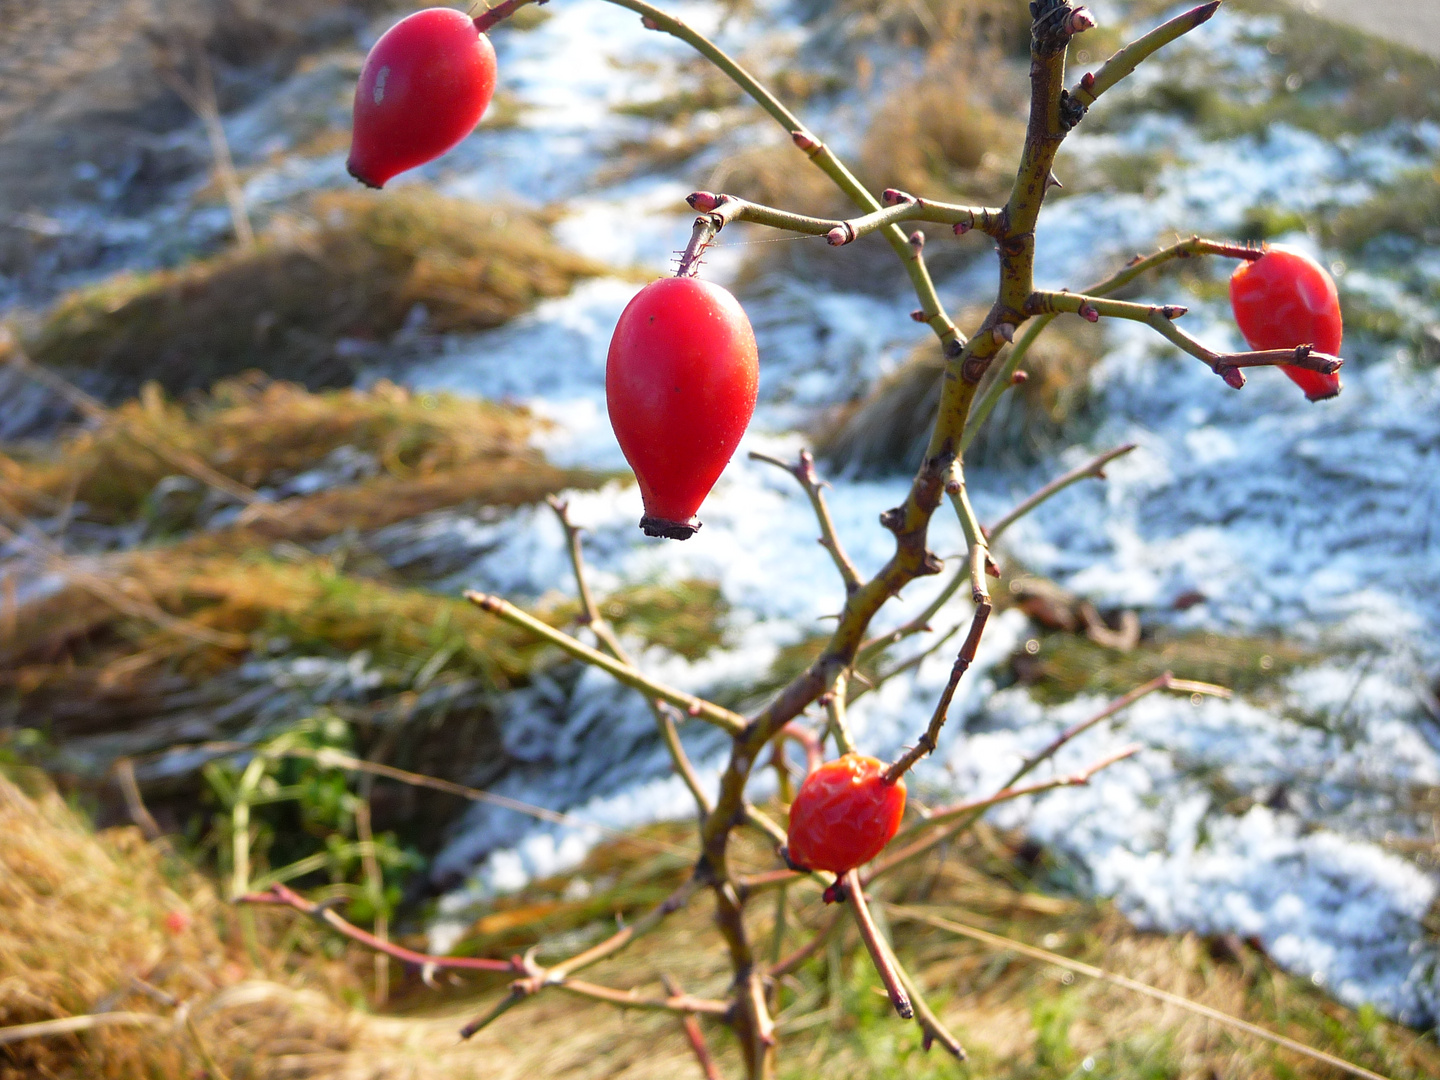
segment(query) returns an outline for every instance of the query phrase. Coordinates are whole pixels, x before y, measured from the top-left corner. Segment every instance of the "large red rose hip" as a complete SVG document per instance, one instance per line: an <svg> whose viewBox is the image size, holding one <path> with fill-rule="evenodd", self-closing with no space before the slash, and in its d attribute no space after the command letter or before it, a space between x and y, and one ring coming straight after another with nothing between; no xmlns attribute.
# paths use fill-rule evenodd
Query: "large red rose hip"
<svg viewBox="0 0 1440 1080"><path fill-rule="evenodd" d="M367 186L379 188L397 174L439 157L463 140L475 128L492 97L496 81L496 57L489 39L461 12L446 8L431 8L411 14L386 32L371 50L361 71L354 102L352 146L348 162L349 172Z"/></svg>
<svg viewBox="0 0 1440 1080"><path fill-rule="evenodd" d="M886 766L875 758L851 753L824 764L807 776L789 810L788 851L791 861L800 866L842 874L873 859L897 832L905 808L906 788L903 778L890 785L882 779Z"/></svg>
<svg viewBox="0 0 1440 1080"><path fill-rule="evenodd" d="M700 527L694 516L734 452L753 414L758 388L758 354L752 327L736 298L721 286L689 277L671 277L648 284L629 303L618 320L609 348L606 372L606 394L609 417L620 446L635 473L645 505L640 527L649 535L685 540Z"/></svg>
<svg viewBox="0 0 1440 1080"><path fill-rule="evenodd" d="M1230 278L1230 293L1236 321L1252 350L1288 349L1309 343L1316 351L1338 356L1344 328L1334 279L1320 264L1303 253L1283 247L1271 247L1257 260L1241 263ZM1314 401L1338 395L1341 387L1339 374L1328 375L1285 364L1281 369Z"/></svg>

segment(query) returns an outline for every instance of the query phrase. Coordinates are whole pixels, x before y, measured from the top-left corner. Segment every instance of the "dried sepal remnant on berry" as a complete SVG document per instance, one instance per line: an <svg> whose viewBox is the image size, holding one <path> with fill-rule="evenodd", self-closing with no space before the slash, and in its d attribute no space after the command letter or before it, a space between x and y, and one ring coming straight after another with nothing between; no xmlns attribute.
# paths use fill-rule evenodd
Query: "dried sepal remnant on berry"
<svg viewBox="0 0 1440 1080"><path fill-rule="evenodd" d="M788 840L789 856L796 864L811 869L832 871L838 874L868 862L882 850L899 828L906 802L906 789L903 778L892 784L884 782L885 765L876 758L851 753L821 766L807 776L791 807Z"/></svg>
<svg viewBox="0 0 1440 1080"><path fill-rule="evenodd" d="M1230 280L1230 294L1236 322L1250 347L1256 350L1287 349L1309 344L1316 352L1338 357L1343 335L1343 322L1336 285L1328 271L1308 255L1290 248L1278 246L1268 248L1260 258L1239 263ZM1281 369L1314 401L1336 396L1341 388L1340 377L1286 364Z"/></svg>
<svg viewBox="0 0 1440 1080"><path fill-rule="evenodd" d="M351 174L367 186L379 188L396 175L426 163L449 151L474 130L493 96L497 77L496 55L489 40L464 13L448 8L431 8L411 14L386 32L370 51L360 74L354 101L352 145L347 165Z"/></svg>

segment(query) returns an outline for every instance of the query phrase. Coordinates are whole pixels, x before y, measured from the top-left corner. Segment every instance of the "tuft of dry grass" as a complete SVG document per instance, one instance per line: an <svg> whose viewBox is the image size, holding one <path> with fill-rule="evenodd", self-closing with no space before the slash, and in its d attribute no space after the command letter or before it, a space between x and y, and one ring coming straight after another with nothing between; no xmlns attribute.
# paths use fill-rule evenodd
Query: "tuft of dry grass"
<svg viewBox="0 0 1440 1080"><path fill-rule="evenodd" d="M128 521L142 513L160 481L177 470L146 445L160 442L198 459L229 478L250 487L274 486L321 462L343 446L373 458L382 481L403 481L407 501L429 508L447 503L426 497L426 485L456 472L478 498L494 485L464 473L479 465L501 473L512 463L539 473L554 473L527 444L537 424L524 408L443 394L416 394L383 380L365 391L348 390L312 393L292 383L275 382L255 374L218 384L209 395L169 400L155 383L147 384L139 398L114 408L101 426L76 432L47 448L12 448L10 457L0 450L0 493L27 512L46 513L62 502L75 501L83 518L108 523ZM365 517L405 515L398 489L372 500L371 511L335 522L335 528L376 526ZM315 516L317 504L348 501L333 489L325 499L307 501L295 517Z"/></svg>
<svg viewBox="0 0 1440 1080"><path fill-rule="evenodd" d="M30 774L30 793L0 774L0 1027L110 1011L151 1014L157 1022L146 1026L115 1026L0 1045L0 1079L46 1077L55 1080L180 1080L205 1069L200 1045L233 1080L283 1076L296 1079L329 1074L327 1065L345 1057L356 1026L334 997L344 979L324 960L310 962L303 977L277 982L282 956L269 948L244 949L235 913L221 906L210 884L129 827L96 835L44 782ZM185 1009L194 1025L193 1035L179 1010Z"/></svg>
<svg viewBox="0 0 1440 1080"><path fill-rule="evenodd" d="M45 513L67 504L79 518L111 524L162 513L155 525L161 532L183 530L207 497L197 483L161 508L153 505L158 483L176 473L176 465L148 448L158 442L197 458L218 472L251 487L274 487L324 463L334 451L347 449L372 462L376 475L347 484L335 478L323 492L287 498L278 514L191 541L202 547L234 549L246 540L314 540L347 529L368 530L439 508L466 502L502 506L522 505L568 486L592 486L600 478L584 471L555 469L527 445L536 424L525 409L442 394L415 394L383 381L368 389L311 393L296 386L252 377L220 384L209 397L190 397L185 404L167 401L152 383L138 399L113 410L100 428L80 432L48 449L16 448L14 458L0 453L0 486L9 500L30 512Z"/></svg>
<svg viewBox="0 0 1440 1080"><path fill-rule="evenodd" d="M176 269L145 274L125 273L61 298L26 342L35 360L64 369L103 372L122 395L153 379L172 392L207 388L220 379L254 368L313 386L347 385L356 373L353 355L387 341L423 308L425 329L444 332L486 329L502 324L543 298L566 294L580 278L604 272L600 265L555 245L541 216L518 208L481 206L412 186L385 193L335 192L314 196L305 217L278 221L252 252L233 251Z"/></svg>
<svg viewBox="0 0 1440 1080"><path fill-rule="evenodd" d="M1074 438L1088 411L1090 370L1101 356L1101 334L1088 324L1068 319L1051 327L1030 349L1022 365L1028 379L1005 395L967 452L967 460L977 464L1030 463L1053 451L1063 438ZM918 464L939 403L939 381L944 362L933 342L922 342L903 365L877 382L863 399L846 406L825 420L815 434L816 452L839 468L864 474L910 470ZM961 325L975 325L980 315L972 311L963 316ZM999 370L1005 354L992 367Z"/></svg>

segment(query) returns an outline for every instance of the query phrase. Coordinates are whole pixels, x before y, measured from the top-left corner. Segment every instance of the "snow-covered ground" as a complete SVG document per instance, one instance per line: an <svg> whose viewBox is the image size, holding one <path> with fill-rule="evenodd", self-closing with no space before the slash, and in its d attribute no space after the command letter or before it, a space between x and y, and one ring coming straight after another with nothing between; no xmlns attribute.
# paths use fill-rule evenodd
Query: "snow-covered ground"
<svg viewBox="0 0 1440 1080"><path fill-rule="evenodd" d="M1001 551L1100 603L1137 608L1149 624L1224 632L1273 632L1316 646L1329 658L1286 677L1280 701L1148 699L1066 749L1054 767L1068 770L1135 740L1146 750L1090 783L996 811L997 822L1026 829L1067 858L1077 887L1112 896L1141 925L1256 937L1278 961L1356 1004L1367 1000L1417 1025L1440 1018L1440 949L1421 927L1438 882L1385 847L1431 825L1405 808L1412 786L1440 784L1440 738L1418 695L1440 667L1440 373L1416 366L1400 346L1370 345L1338 400L1311 407L1279 373L1260 372L1238 393L1139 326L1107 327L1106 354L1093 375L1101 422L1088 441L1042 469L977 472L970 481L981 518L993 519L1049 476L1125 440L1140 448L1109 467L1107 482L1078 485L1014 527ZM770 279L746 301L762 350L761 402L753 428L702 511L704 529L685 544L644 539L637 490L617 484L570 497L599 584L701 577L718 583L733 612L725 646L695 664L652 649L642 659L653 674L698 692L764 673L780 647L823 629L843 597L834 569L817 548L811 512L788 476L745 459L748 449L794 455L816 411L859 394L927 334L907 318L914 299L840 293L814 282ZM595 180L613 143L648 132L649 122L611 108L653 96L686 47L643 29L634 14L591 0L557 0L535 30L497 35L503 89L523 105L516 127L480 133L417 177L457 196L564 204L561 240L613 264L663 270L689 232L683 199L726 153L777 134L762 126L736 125L684 169L607 186ZM1330 142L1292 127L1209 146L1174 117L1142 114L1121 134L1075 134L1059 171L1076 175L1107 154L1175 149L1145 195L1079 194L1053 203L1038 229L1041 285L1081 287L1138 250L1197 231L1223 236L1257 205L1317 213L1356 203L1403 169L1436 160L1440 127L1423 125ZM570 686L545 681L510 696L506 746L522 763L497 789L612 828L690 813L640 699L593 670ZM556 422L543 441L554 460L606 469L624 465L604 415L603 370L610 329L638 284L617 278L592 281L492 333L457 338L407 375L413 385L521 400ZM1104 703L1088 699L1042 708L1020 686L997 691L990 673L1032 633L1013 610L991 622L978 662L959 692L941 751L917 770L917 785L934 799L987 792L1030 750ZM448 583L526 597L573 589L559 527L542 507L496 522L447 513L385 529L375 546L399 563L438 549L472 557ZM456 939L476 901L577 861L598 835L478 804L457 824L432 873L466 883L446 895L432 934L440 947ZM950 668L940 655L857 704L853 719L863 748L886 756L918 733ZM877 569L892 549L876 515L904 496L906 477L837 479L830 499L840 535L863 572ZM777 2L720 21L718 5L687 3L674 10L730 49L764 55L803 44L803 30ZM1265 21L1221 12L1184 49L1227 58L1234 87L1263 83ZM1432 317L1440 260L1421 257L1403 280L1363 267L1342 272L1346 289ZM261 168L248 183L251 202L262 207L309 187L345 182L339 155ZM843 93L808 120L839 147L853 144L866 119L860 98ZM1187 329L1219 347L1241 345L1220 304L1173 296L1190 304ZM994 268L982 258L940 286L957 307L984 299ZM263 101L230 123L241 160L260 159ZM706 272L723 283L733 276L754 233L723 238ZM715 774L723 747L705 731L687 732L705 775ZM943 556L960 551L959 529L939 513L930 545ZM881 622L898 622L939 585L917 582ZM1228 813L1220 789L1254 796L1245 814ZM1173 600L1192 591L1208 599L1177 613ZM1306 233L1284 239L1316 250ZM968 617L961 597L948 621Z"/></svg>

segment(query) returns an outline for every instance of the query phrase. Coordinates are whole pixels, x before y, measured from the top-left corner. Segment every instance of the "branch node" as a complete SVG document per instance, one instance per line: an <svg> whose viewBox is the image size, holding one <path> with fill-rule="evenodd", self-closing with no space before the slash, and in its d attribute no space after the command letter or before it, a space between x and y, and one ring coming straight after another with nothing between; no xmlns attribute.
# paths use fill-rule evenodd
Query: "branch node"
<svg viewBox="0 0 1440 1080"><path fill-rule="evenodd" d="M919 572L922 576L931 576L941 574L944 569L944 560L933 552L927 550L922 559Z"/></svg>
<svg viewBox="0 0 1440 1080"><path fill-rule="evenodd" d="M997 345L1013 341L1016 329L1015 325L1010 323L1002 322L995 325L992 330L993 339Z"/></svg>
<svg viewBox="0 0 1440 1080"><path fill-rule="evenodd" d="M1089 322L1094 323L1098 323L1101 315L1094 305L1087 302L1082 304L1078 310L1078 314Z"/></svg>
<svg viewBox="0 0 1440 1080"><path fill-rule="evenodd" d="M923 309L916 309L911 311L910 316L912 320L918 323L923 323L928 322L928 318Z"/></svg>
<svg viewBox="0 0 1440 1080"><path fill-rule="evenodd" d="M800 130L793 130L791 134L792 141L797 147L808 155L813 157L823 149L823 144L807 132Z"/></svg>
<svg viewBox="0 0 1440 1080"><path fill-rule="evenodd" d="M879 516L879 521L882 527L898 535L904 524L905 516L903 507L895 507L882 512Z"/></svg>

